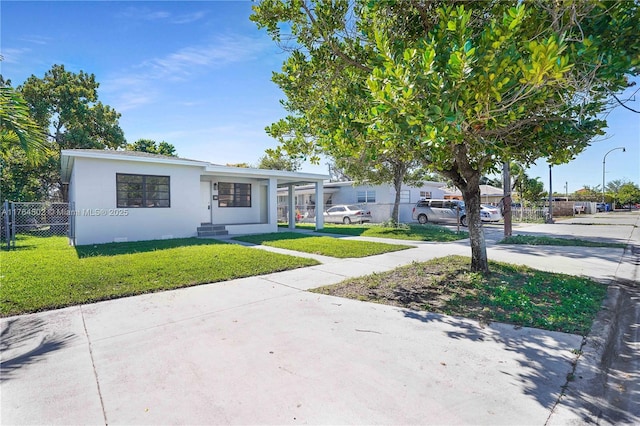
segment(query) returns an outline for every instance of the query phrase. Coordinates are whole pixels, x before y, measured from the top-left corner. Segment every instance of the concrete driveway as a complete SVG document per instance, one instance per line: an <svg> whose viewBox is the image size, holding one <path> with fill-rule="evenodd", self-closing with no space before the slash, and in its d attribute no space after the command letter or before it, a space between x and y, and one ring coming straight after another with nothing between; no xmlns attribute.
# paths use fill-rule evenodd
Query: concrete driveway
<svg viewBox="0 0 640 426"><path fill-rule="evenodd" d="M486 326L474 321L310 293L304 290L374 271L450 253L469 254L468 242L441 244L423 243L410 250L361 259L328 259L322 265L274 274L116 300L0 320L2 365L0 389L2 424L526 424L545 425L554 409L583 342L580 336L495 324ZM502 257L547 268L567 268L566 255L532 251L514 259L515 249L491 247L490 258ZM585 251L600 277L615 277L624 250L614 248L611 255ZM579 269L579 255L575 255L574 267Z"/></svg>

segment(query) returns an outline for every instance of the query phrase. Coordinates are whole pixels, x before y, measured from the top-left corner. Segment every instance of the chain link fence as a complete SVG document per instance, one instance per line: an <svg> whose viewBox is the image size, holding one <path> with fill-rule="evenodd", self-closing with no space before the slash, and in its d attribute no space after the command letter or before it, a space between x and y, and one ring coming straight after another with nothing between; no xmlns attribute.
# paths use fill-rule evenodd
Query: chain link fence
<svg viewBox="0 0 640 426"><path fill-rule="evenodd" d="M16 234L24 234L44 237L55 236L71 236L70 230L71 228L69 203L57 202L15 202L5 201L2 206L2 220L0 226L0 237L4 245L8 248L15 247Z"/></svg>

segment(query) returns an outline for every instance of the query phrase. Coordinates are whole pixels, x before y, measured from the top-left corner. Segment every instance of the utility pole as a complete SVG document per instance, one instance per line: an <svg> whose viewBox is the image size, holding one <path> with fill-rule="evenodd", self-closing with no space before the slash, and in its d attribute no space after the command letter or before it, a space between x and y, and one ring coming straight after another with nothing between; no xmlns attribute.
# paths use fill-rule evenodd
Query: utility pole
<svg viewBox="0 0 640 426"><path fill-rule="evenodd" d="M568 182L565 182L565 192L567 200L568 202Z"/></svg>
<svg viewBox="0 0 640 426"><path fill-rule="evenodd" d="M552 166L553 165L549 164L549 201L548 218L547 223L553 223L553 201L552 180Z"/></svg>
<svg viewBox="0 0 640 426"><path fill-rule="evenodd" d="M503 162L503 207L504 229L504 236L508 237L512 235L512 231L511 192L511 187L510 168L508 162Z"/></svg>

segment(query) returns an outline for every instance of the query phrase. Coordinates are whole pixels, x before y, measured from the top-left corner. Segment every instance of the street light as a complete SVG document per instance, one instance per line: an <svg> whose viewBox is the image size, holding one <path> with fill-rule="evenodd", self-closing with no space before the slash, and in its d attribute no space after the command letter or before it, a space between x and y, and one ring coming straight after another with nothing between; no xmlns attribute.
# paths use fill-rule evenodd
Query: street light
<svg viewBox="0 0 640 426"><path fill-rule="evenodd" d="M604 155L603 162L603 166L602 195L602 202L604 205L605 201L605 168L606 156L613 151L621 149L623 153L624 152L627 152L626 151L625 147L617 147L610 150Z"/></svg>

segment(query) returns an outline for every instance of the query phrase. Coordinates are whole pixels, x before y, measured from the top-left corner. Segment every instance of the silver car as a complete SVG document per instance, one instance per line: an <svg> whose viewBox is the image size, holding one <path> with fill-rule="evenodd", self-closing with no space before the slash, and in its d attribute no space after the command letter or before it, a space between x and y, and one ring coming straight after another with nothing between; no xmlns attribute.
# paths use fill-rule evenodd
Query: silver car
<svg viewBox="0 0 640 426"><path fill-rule="evenodd" d="M428 199L417 203L413 209L412 216L413 220L417 220L421 224L425 224L429 222L444 222L457 223L459 217L460 222L463 226L467 226L467 217L464 202L460 200Z"/></svg>
<svg viewBox="0 0 640 426"><path fill-rule="evenodd" d="M372 217L370 211L366 210L360 206L356 205L335 205L324 212L324 221L327 223L338 223L349 224L353 222L359 223L370 222Z"/></svg>

